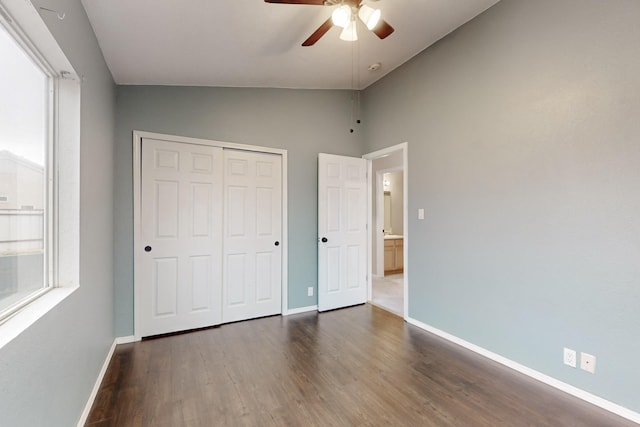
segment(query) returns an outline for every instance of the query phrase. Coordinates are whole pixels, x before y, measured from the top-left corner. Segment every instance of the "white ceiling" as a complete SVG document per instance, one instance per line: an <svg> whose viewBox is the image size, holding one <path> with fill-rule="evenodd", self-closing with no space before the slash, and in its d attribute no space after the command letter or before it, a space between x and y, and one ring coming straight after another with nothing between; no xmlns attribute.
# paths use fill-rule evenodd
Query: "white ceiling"
<svg viewBox="0 0 640 427"><path fill-rule="evenodd" d="M447 34L495 4L497 0L365 0L365 4L381 9L383 18L396 29L387 39L381 40L359 23L358 42L346 42L339 39L339 28L334 27L312 47L302 47L301 43L321 24L330 17L333 7L306 5L270 4L260 0L82 0L111 73L118 84L296 88L339 89L365 88ZM367 70L368 66L377 62L382 64L380 70L373 72Z"/></svg>

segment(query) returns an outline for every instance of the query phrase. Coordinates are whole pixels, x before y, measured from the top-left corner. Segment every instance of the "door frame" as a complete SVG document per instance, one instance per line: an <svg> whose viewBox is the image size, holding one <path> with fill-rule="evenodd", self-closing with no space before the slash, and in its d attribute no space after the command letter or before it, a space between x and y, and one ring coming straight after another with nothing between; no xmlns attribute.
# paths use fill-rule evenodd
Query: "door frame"
<svg viewBox="0 0 640 427"><path fill-rule="evenodd" d="M373 267L373 255L372 228L377 227L373 217L373 203L376 203L376 196L373 192L373 183L377 178L373 173L372 161L387 156L397 151L402 151L403 191L403 280L404 284L403 288L403 317L406 321L409 317L408 310L408 288L409 284L408 277L409 268L408 255L408 245L409 241L408 224L408 207L409 203L408 186L408 141L385 148L361 156L367 160L368 201L367 206L367 221L370 226L368 234L368 250L367 297L370 302L372 295Z"/></svg>
<svg viewBox="0 0 640 427"><path fill-rule="evenodd" d="M267 147L220 141L134 130L132 139L133 147L133 225L134 283L134 341L140 341L141 337L139 333L139 306L140 297L139 293L140 287L135 285L140 282L140 273L136 268L144 245L141 234L141 178L142 138L154 139L174 142L217 147L263 153L274 154L282 156L282 232L281 241L282 245L281 274L281 315L288 315L288 218L287 209L288 203L287 150Z"/></svg>

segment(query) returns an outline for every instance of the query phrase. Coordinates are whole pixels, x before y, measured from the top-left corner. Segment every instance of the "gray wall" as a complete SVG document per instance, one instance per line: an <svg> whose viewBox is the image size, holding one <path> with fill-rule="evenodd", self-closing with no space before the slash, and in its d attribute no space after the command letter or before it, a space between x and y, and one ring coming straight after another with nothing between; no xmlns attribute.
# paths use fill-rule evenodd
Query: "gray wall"
<svg viewBox="0 0 640 427"><path fill-rule="evenodd" d="M407 140L409 144L409 316L635 411L640 411L640 338L640 190L640 2L633 0L504 0L363 92L366 152ZM595 375L562 365L563 345L598 356ZM425 221L416 220L417 208L425 208Z"/></svg>
<svg viewBox="0 0 640 427"><path fill-rule="evenodd" d="M121 336L133 335L133 292L132 131L139 130L263 146L288 149L289 281L289 308L303 307L317 304L316 291L313 297L307 297L307 286L317 287L317 156L319 152L359 156L362 152L360 130L351 123L351 91L171 87L139 86L120 86L117 90L116 173L115 213L116 217L116 257L115 261L116 297L116 335ZM355 133L348 132L354 126Z"/></svg>
<svg viewBox="0 0 640 427"><path fill-rule="evenodd" d="M91 391L114 337L113 330L113 133L115 126L115 88L87 18L79 0L58 0L54 6L67 14L62 22L53 14L44 12L42 16L77 72L85 77L81 97L80 283L80 288L13 341L0 350L0 426L55 426L68 427L76 424ZM51 7L50 2L34 1L35 6Z"/></svg>

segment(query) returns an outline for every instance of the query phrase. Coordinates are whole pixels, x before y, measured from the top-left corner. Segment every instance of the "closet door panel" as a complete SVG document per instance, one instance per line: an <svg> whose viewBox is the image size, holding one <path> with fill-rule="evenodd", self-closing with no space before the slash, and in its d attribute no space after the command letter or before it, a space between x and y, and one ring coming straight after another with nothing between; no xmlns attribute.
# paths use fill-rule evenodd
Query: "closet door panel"
<svg viewBox="0 0 640 427"><path fill-rule="evenodd" d="M277 314L281 313L281 280L282 248L280 244L282 225L282 169L281 156L270 154L224 149L224 211L223 300L222 314L223 322L229 322Z"/></svg>
<svg viewBox="0 0 640 427"><path fill-rule="evenodd" d="M137 334L142 337L210 326L220 323L222 318L221 302L222 284L222 207L223 153L222 148L143 138L141 162L141 245L137 246L136 267L139 271L136 283L138 329Z"/></svg>

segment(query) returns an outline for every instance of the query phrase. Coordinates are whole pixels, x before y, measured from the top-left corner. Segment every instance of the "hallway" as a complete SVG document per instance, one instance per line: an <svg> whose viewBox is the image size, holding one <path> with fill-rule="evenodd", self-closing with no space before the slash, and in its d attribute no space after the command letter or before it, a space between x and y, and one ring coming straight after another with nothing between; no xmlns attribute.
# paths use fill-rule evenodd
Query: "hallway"
<svg viewBox="0 0 640 427"><path fill-rule="evenodd" d="M374 305L378 306L402 317L404 312L404 275L402 273L398 274L386 275L386 276L373 279L372 288L372 298L370 302Z"/></svg>

